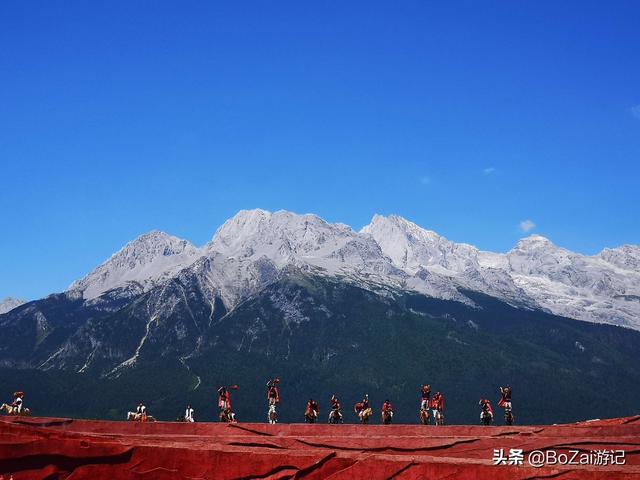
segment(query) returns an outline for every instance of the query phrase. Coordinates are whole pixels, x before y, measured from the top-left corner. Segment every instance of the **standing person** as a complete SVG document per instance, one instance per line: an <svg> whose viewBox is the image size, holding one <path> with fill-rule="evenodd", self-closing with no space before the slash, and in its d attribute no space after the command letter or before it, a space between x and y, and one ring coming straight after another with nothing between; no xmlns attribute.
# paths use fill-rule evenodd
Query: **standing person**
<svg viewBox="0 0 640 480"><path fill-rule="evenodd" d="M188 405L185 411L185 422L195 422L194 415L194 409L190 406L192 405Z"/></svg>

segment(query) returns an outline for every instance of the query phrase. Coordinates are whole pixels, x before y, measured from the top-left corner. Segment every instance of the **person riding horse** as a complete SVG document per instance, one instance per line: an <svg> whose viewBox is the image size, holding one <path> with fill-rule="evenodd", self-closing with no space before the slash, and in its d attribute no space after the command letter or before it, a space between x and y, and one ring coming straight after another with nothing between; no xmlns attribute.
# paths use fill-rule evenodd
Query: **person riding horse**
<svg viewBox="0 0 640 480"><path fill-rule="evenodd" d="M279 391L277 386L281 380L278 378L268 380L266 385L267 389L268 409L268 422L271 424L276 424L278 416L276 408L280 401Z"/></svg>
<svg viewBox="0 0 640 480"><path fill-rule="evenodd" d="M219 419L224 422L231 423L235 422L235 413L233 413L231 406L230 389L237 390L239 386L233 385L229 387L223 386L218 389L218 397Z"/></svg>
<svg viewBox="0 0 640 480"><path fill-rule="evenodd" d="M421 387L420 393L421 397L421 404L420 408L423 409L428 409L428 406L431 394L431 389L430 385L426 384Z"/></svg>
<svg viewBox="0 0 640 480"><path fill-rule="evenodd" d="M192 405L188 405L185 411L184 420L185 422L189 422L191 423L195 422L194 413L194 409L190 406Z"/></svg>
<svg viewBox="0 0 640 480"><path fill-rule="evenodd" d="M267 382L267 397L269 405L273 404L277 404L280 402L279 391L277 386L280 381L279 377L274 379Z"/></svg>
<svg viewBox="0 0 640 480"><path fill-rule="evenodd" d="M383 424L387 424L391 423L393 416L393 408L391 403L387 398L383 404L381 410L382 422Z"/></svg>
<svg viewBox="0 0 640 480"><path fill-rule="evenodd" d="M435 425L444 425L444 417L443 413L444 405L444 395L440 392L436 392L429 402L429 406L432 410L435 423Z"/></svg>
<svg viewBox="0 0 640 480"><path fill-rule="evenodd" d="M329 414L329 423L342 423L341 405L335 393L331 398L331 410Z"/></svg>
<svg viewBox="0 0 640 480"><path fill-rule="evenodd" d="M419 413L420 421L423 425L427 425L429 422L429 404L431 392L431 388L429 384L425 384L421 387L420 394L420 406Z"/></svg>
<svg viewBox="0 0 640 480"><path fill-rule="evenodd" d="M13 393L13 403L9 404L2 403L0 407L0 411L3 411L12 416L16 416L21 415L28 416L32 415L30 409L24 407L23 399L24 393L20 391Z"/></svg>
<svg viewBox="0 0 640 480"><path fill-rule="evenodd" d="M313 399L309 399L306 406L304 417L306 423L315 423L319 415L319 407L318 402Z"/></svg>
<svg viewBox="0 0 640 480"><path fill-rule="evenodd" d="M512 409L512 404L511 399L512 389L510 386L500 387L501 397L497 405L505 410L505 423L508 425L512 425L514 420Z"/></svg>
<svg viewBox="0 0 640 480"><path fill-rule="evenodd" d="M480 416L481 424L487 426L491 424L493 420L493 411L489 399L480 399L479 404L481 408L481 412Z"/></svg>
<svg viewBox="0 0 640 480"><path fill-rule="evenodd" d="M369 404L369 398L367 393L364 398L361 402L356 403L354 406L354 410L358 417L361 424L369 423L369 418L372 414L372 410Z"/></svg>
<svg viewBox="0 0 640 480"><path fill-rule="evenodd" d="M136 409L136 419L142 422L148 421L147 420L146 406L142 403L144 402L140 402Z"/></svg>
<svg viewBox="0 0 640 480"><path fill-rule="evenodd" d="M512 389L509 385L505 387L500 387L501 397L498 403L498 406L502 408L507 408L511 409L511 399Z"/></svg>

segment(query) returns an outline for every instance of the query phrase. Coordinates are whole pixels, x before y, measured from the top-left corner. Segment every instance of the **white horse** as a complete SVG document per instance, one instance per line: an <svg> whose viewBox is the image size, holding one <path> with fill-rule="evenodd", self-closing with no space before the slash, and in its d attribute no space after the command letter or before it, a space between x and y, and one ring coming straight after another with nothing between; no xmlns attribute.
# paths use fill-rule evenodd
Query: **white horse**
<svg viewBox="0 0 640 480"><path fill-rule="evenodd" d="M139 413L135 412L128 412L127 415L127 420L130 421L138 421L140 422L145 421L150 422L154 422L156 421L154 417L150 415L146 415L146 419L143 419L143 415Z"/></svg>
<svg viewBox="0 0 640 480"><path fill-rule="evenodd" d="M6 412L7 415L14 416L19 416L17 415L26 416L31 416L31 412L29 408L23 408L21 412L18 412L16 407L3 403L0 407L0 412Z"/></svg>
<svg viewBox="0 0 640 480"><path fill-rule="evenodd" d="M278 416L275 403L273 403L269 405L268 414L268 422L269 424L273 424L277 423Z"/></svg>

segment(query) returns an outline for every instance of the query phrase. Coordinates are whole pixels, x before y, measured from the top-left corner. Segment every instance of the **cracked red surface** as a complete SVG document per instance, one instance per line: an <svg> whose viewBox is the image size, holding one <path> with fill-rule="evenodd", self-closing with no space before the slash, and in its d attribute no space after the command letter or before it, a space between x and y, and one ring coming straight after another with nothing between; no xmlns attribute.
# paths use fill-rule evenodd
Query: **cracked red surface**
<svg viewBox="0 0 640 480"><path fill-rule="evenodd" d="M167 422L145 423L79 420L48 418L0 417L0 475L17 479L88 479L103 480L126 479L314 479L349 480L453 478L458 479L529 479L538 478L591 479L604 478L608 480L640 478L640 416L563 425L507 427L392 425L217 424L205 423L190 424ZM526 451L552 449L559 453L574 450L585 452L604 449L625 451L625 465L594 466L590 465L532 467L526 464L519 466L493 465L494 448L507 451L513 447Z"/></svg>

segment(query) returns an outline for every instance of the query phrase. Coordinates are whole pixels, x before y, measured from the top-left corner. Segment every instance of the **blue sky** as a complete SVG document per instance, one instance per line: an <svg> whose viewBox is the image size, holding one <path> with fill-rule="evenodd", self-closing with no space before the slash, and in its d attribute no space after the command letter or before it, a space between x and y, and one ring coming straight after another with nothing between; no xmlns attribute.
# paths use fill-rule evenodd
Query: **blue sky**
<svg viewBox="0 0 640 480"><path fill-rule="evenodd" d="M449 238L504 252L526 233L541 233L566 248L591 254L606 246L640 242L640 38L638 2L481 2L292 2L36 2L6 0L0 4L0 296L12 295L31 299L62 290L137 235L157 228L203 245L222 222L242 208L287 209L361 227L376 213L398 213Z"/></svg>

